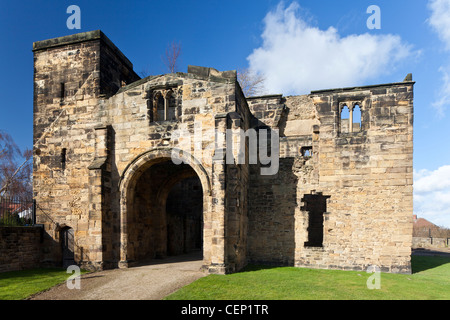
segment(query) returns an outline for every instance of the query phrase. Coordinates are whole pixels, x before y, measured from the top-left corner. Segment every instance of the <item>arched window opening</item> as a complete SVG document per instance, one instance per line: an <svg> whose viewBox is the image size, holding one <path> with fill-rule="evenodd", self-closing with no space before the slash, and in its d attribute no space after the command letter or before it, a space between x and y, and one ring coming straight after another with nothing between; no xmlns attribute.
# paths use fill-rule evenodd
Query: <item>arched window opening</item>
<svg viewBox="0 0 450 320"><path fill-rule="evenodd" d="M167 111L166 120L175 120L176 118L176 101L175 96L172 90L168 90L166 94L166 104L167 106L166 113Z"/></svg>
<svg viewBox="0 0 450 320"><path fill-rule="evenodd" d="M354 108L353 109L353 131L351 132L360 132L361 130L362 120L362 116L361 109L359 105L360 104L355 104Z"/></svg>
<svg viewBox="0 0 450 320"><path fill-rule="evenodd" d="M362 120L363 118L362 113L361 102L347 102L349 101L340 103L340 133L357 133L362 131Z"/></svg>
<svg viewBox="0 0 450 320"><path fill-rule="evenodd" d="M347 105L345 104L344 104L341 109L340 119L341 125L341 132L346 133L350 132L349 131L349 127L350 111Z"/></svg>
<svg viewBox="0 0 450 320"><path fill-rule="evenodd" d="M172 89L164 90L159 91L159 90L149 95L152 97L151 101L151 105L149 105L150 110L149 111L149 116L150 122L161 121L169 121L176 120L176 106L177 102L176 97Z"/></svg>
<svg viewBox="0 0 450 320"><path fill-rule="evenodd" d="M165 120L165 100L161 93L158 93L156 102L157 104L157 120L161 121Z"/></svg>

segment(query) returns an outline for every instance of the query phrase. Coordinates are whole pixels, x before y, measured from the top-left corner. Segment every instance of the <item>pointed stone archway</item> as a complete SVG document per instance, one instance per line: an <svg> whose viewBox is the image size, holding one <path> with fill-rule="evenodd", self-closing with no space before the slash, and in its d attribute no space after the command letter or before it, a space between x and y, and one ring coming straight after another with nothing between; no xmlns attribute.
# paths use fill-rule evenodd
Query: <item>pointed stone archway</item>
<svg viewBox="0 0 450 320"><path fill-rule="evenodd" d="M171 255L184 253L201 248L203 252L203 266L208 267L211 261L210 244L212 235L211 224L211 190L209 177L204 167L192 156L185 152L173 152L173 148L155 148L138 156L125 168L119 184L120 196L120 258L119 267L129 267L139 261L157 258L161 258ZM177 162L182 164L176 164L171 160L176 158Z"/></svg>

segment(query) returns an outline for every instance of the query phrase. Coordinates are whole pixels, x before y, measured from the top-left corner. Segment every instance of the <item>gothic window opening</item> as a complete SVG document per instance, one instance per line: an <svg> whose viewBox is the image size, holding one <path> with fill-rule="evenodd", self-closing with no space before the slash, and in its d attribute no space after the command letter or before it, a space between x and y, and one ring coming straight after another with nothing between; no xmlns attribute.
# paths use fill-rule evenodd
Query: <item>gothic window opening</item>
<svg viewBox="0 0 450 320"><path fill-rule="evenodd" d="M361 106L359 102L345 102L340 104L340 133L356 133L362 131L362 111Z"/></svg>
<svg viewBox="0 0 450 320"><path fill-rule="evenodd" d="M341 124L341 132L346 133L350 132L349 131L349 127L350 111L347 105L345 103L341 108L340 118Z"/></svg>
<svg viewBox="0 0 450 320"><path fill-rule="evenodd" d="M168 90L159 90L155 92L151 95L152 97L151 102L149 106L149 114L150 122L163 121L169 121L176 120L176 97L174 91L170 89Z"/></svg>
<svg viewBox="0 0 450 320"><path fill-rule="evenodd" d="M157 106L157 112L156 121L162 121L166 120L165 117L165 100L161 93L157 94L157 102L156 100Z"/></svg>
<svg viewBox="0 0 450 320"><path fill-rule="evenodd" d="M351 132L360 132L361 130L362 120L362 116L361 109L359 105L360 104L355 104L354 108L353 109L353 131Z"/></svg>
<svg viewBox="0 0 450 320"><path fill-rule="evenodd" d="M176 118L176 101L174 93L172 90L168 90L166 94L166 103L167 105L166 110L167 114L166 116L166 120L175 120Z"/></svg>

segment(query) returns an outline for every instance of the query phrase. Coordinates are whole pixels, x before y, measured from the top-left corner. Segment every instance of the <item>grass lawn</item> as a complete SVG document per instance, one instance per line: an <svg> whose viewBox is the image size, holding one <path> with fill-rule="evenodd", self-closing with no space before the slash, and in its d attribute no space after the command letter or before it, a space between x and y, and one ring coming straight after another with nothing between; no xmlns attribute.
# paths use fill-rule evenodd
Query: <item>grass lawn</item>
<svg viewBox="0 0 450 320"><path fill-rule="evenodd" d="M200 279L167 297L166 300L367 300L431 300L450 299L450 258L430 256L412 256L413 274L409 275L380 273L380 289L369 290L366 283L371 275L365 272L309 269L303 268L250 266L242 272L228 275L210 275Z"/></svg>
<svg viewBox="0 0 450 320"><path fill-rule="evenodd" d="M22 300L34 294L48 289L58 284L65 282L72 274L66 272L66 269L33 269L31 270L14 271L8 272L0 273L0 300Z"/></svg>
<svg viewBox="0 0 450 320"><path fill-rule="evenodd" d="M413 275L408 275L380 273L380 289L369 290L366 283L371 275L365 272L309 269L304 268L251 266L247 267L243 272L227 275L210 275L200 279L167 297L166 300L361 300L365 299L414 300L450 300L450 258L423 256L412 256ZM64 282L71 274L66 273L66 269L35 269L29 270L0 273L0 300L20 300Z"/></svg>

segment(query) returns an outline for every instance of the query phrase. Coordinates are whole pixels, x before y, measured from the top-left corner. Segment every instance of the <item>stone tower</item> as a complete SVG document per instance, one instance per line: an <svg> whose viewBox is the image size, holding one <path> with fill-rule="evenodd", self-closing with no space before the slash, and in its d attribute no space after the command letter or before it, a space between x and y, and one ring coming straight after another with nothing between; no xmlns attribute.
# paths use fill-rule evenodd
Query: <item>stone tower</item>
<svg viewBox="0 0 450 320"><path fill-rule="evenodd" d="M102 129L98 128L98 120L96 116L100 110L102 101L117 92L121 86L140 79L133 70L132 64L100 30L58 38L33 43L34 61L34 181L35 198L40 202L41 222L45 223L47 233L58 243L47 247L44 261L61 260L60 236L66 227L76 230L75 235L84 239L75 243L97 261L103 261L102 220L101 213L94 209L97 194L87 192L95 179L88 167L92 164L92 155L96 152L102 152L95 146L100 144ZM75 249L75 258L82 260L81 256L87 254ZM80 208L81 203L90 203L91 208Z"/></svg>

